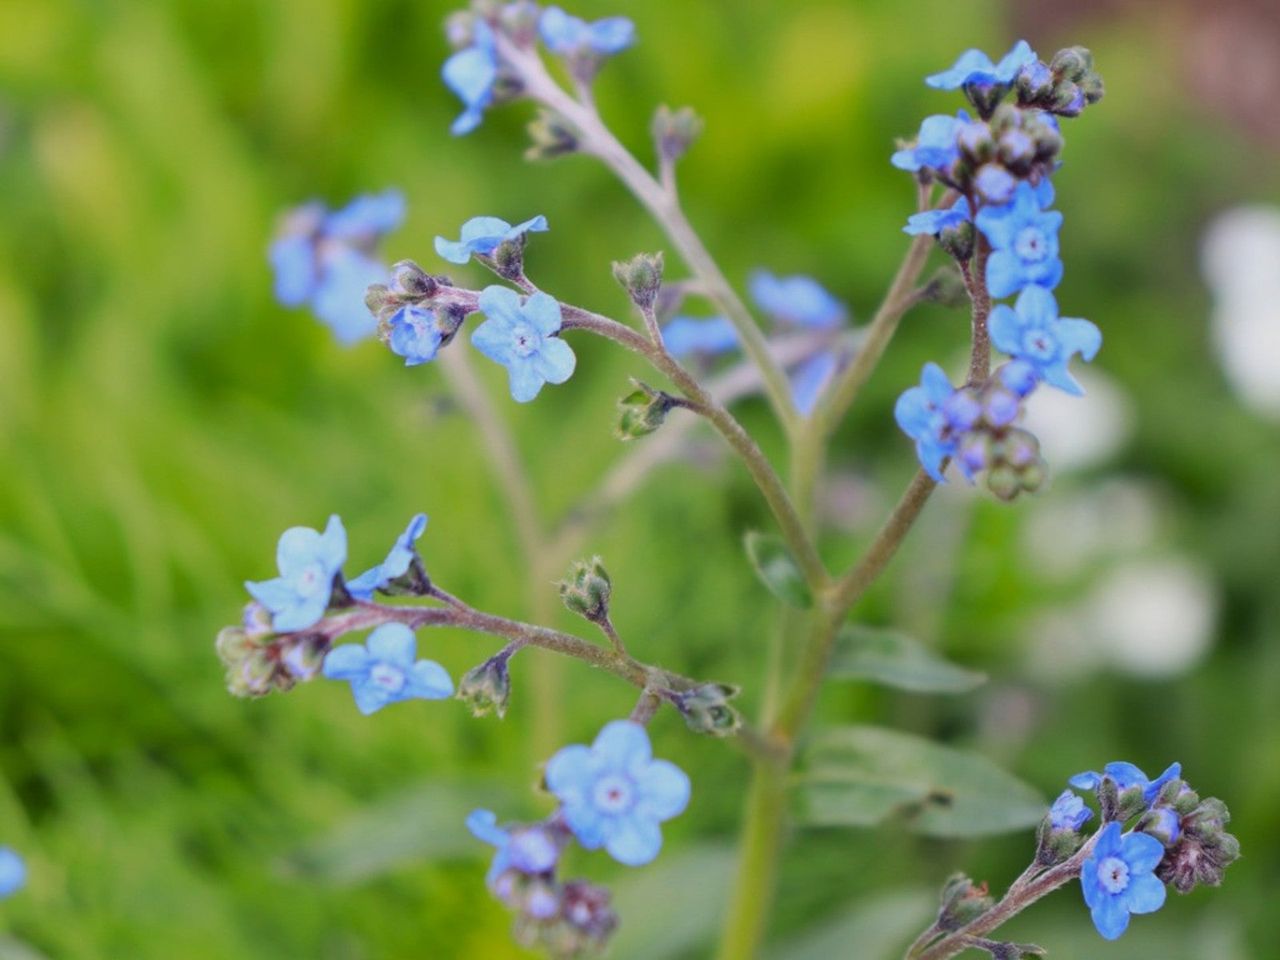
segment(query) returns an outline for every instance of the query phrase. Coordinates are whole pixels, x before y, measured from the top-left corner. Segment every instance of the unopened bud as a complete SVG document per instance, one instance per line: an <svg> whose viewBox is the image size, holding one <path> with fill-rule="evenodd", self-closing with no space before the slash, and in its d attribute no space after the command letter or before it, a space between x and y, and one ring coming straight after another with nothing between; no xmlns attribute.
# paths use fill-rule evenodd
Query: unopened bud
<svg viewBox="0 0 1280 960"><path fill-rule="evenodd" d="M637 388L619 401L620 412L615 431L616 436L623 441L633 440L651 434L661 427L671 409L679 404L676 398L662 391L657 390L639 381L633 381Z"/></svg>
<svg viewBox="0 0 1280 960"><path fill-rule="evenodd" d="M643 311L651 310L656 300L662 283L664 268L663 252L651 254L640 253L625 261L615 261L612 266L614 277L627 293L634 304Z"/></svg>
<svg viewBox="0 0 1280 960"><path fill-rule="evenodd" d="M701 133L703 128L703 122L690 107L683 107L673 111L663 104L656 112L651 127L656 149L659 157L667 161L675 161L682 157Z"/></svg>
<svg viewBox="0 0 1280 960"><path fill-rule="evenodd" d="M737 732L741 725L741 716L728 702L740 695L740 688L732 685L717 683L707 683L675 695L675 704L685 719L687 726L693 731L719 737L731 736Z"/></svg>
<svg viewBox="0 0 1280 960"><path fill-rule="evenodd" d="M508 664L510 653L503 652L473 668L462 677L457 690L456 697L466 703L471 709L473 716L480 717L493 713L500 719L505 716L510 694L510 678Z"/></svg>
<svg viewBox="0 0 1280 960"><path fill-rule="evenodd" d="M576 132L564 119L554 112L543 110L526 126L532 143L525 153L527 160L549 160L576 152L580 146Z"/></svg>
<svg viewBox="0 0 1280 960"><path fill-rule="evenodd" d="M1059 50L1054 56L1049 66L1055 76L1076 82L1082 79L1093 68L1093 59L1090 49L1080 46L1075 46Z"/></svg>
<svg viewBox="0 0 1280 960"><path fill-rule="evenodd" d="M937 919L937 926L944 931L953 931L961 928L988 911L994 904L993 898L989 896L987 884L975 885L967 875L958 872L948 879L944 885L941 897L941 905Z"/></svg>
<svg viewBox="0 0 1280 960"><path fill-rule="evenodd" d="M579 561L574 563L565 579L559 581L559 590L562 601L568 609L590 621L600 623L608 619L611 594L611 581L600 557L595 557L588 561Z"/></svg>
<svg viewBox="0 0 1280 960"><path fill-rule="evenodd" d="M392 266L390 292L403 300L410 301L425 300L435 296L439 288L437 279L428 274L413 260L402 260Z"/></svg>

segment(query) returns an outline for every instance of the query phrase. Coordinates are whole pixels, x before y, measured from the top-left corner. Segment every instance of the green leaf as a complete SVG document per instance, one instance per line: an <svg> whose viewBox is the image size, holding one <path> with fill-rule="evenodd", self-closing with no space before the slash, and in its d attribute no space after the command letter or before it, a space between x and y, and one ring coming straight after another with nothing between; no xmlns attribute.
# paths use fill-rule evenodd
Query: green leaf
<svg viewBox="0 0 1280 960"><path fill-rule="evenodd" d="M955 694L968 692L986 681L986 676L951 663L937 656L925 645L903 633L857 625L850 625L841 630L829 674L833 679L862 679L899 689L922 693Z"/></svg>
<svg viewBox="0 0 1280 960"><path fill-rule="evenodd" d="M837 916L784 943L767 955L772 960L828 960L832 958L852 956L855 944L857 960L897 960L913 937L930 923L937 909L937 894L926 889L885 893L851 904Z"/></svg>
<svg viewBox="0 0 1280 960"><path fill-rule="evenodd" d="M915 832L937 837L968 837L1006 832L1033 827L1044 817L1048 806L1037 791L982 756L951 749L907 733L869 726L849 726L820 733L806 753L806 769L799 779L802 820L813 826L873 826L896 820Z"/></svg>
<svg viewBox="0 0 1280 960"><path fill-rule="evenodd" d="M779 536L749 530L744 539L746 552L758 576L771 593L791 606L807 609L812 605L812 597L804 578L783 540Z"/></svg>

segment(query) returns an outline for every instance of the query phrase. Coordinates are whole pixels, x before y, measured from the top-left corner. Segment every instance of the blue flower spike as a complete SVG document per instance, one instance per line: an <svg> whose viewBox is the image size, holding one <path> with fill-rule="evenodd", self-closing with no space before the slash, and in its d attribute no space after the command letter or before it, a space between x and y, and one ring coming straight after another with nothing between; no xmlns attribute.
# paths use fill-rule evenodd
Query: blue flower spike
<svg viewBox="0 0 1280 960"><path fill-rule="evenodd" d="M1083 319L1059 317L1056 300L1047 289L1033 285L1025 288L1012 308L1003 304L996 306L991 313L989 323L992 342L997 348L1029 366L1039 379L1070 394L1082 395L1084 391L1068 370L1069 359L1078 354L1087 362L1095 357L1102 344L1102 334L1092 322Z"/></svg>
<svg viewBox="0 0 1280 960"><path fill-rule="evenodd" d="M811 277L801 275L778 277L767 271L759 270L753 273L749 282L749 291L757 306L778 321L795 326L813 329L832 329L841 325L847 319L847 310L843 304Z"/></svg>
<svg viewBox="0 0 1280 960"><path fill-rule="evenodd" d="M559 7L552 6L544 10L539 20L539 32L548 49L560 56L577 57L588 56L605 57L617 54L633 45L636 40L634 23L628 18L617 16L590 22L568 14Z"/></svg>
<svg viewBox="0 0 1280 960"><path fill-rule="evenodd" d="M524 827L502 828L498 826L496 815L489 810L477 809L467 817L466 826L475 837L495 847L496 852L486 878L486 883L490 891L504 901L509 901L514 891L512 872L526 876L549 874L558 862L560 847L553 833L542 825Z"/></svg>
<svg viewBox="0 0 1280 960"><path fill-rule="evenodd" d="M1023 180L1014 188L1012 202L1003 206L985 206L979 211L975 223L991 243L992 251L987 264L986 279L991 295L997 299L1012 295L1032 283L1048 289L1055 288L1062 278L1063 268L1059 255L1058 232L1064 219L1060 212L1044 209L1052 200L1052 187L1041 191Z"/></svg>
<svg viewBox="0 0 1280 960"><path fill-rule="evenodd" d="M464 135L474 130L482 121L484 112L493 102L494 88L500 70L495 37L491 28L481 17L474 17L472 25L471 43L448 58L442 67L442 77L447 87L463 102L464 110L451 125L450 132L456 136Z"/></svg>
<svg viewBox="0 0 1280 960"><path fill-rule="evenodd" d="M1123 833L1119 822L1110 822L1100 832L1098 841L1090 857L1082 864L1080 877L1084 900L1090 909L1092 919L1099 933L1107 940L1116 940L1128 928L1130 914L1145 914L1155 912L1163 906L1167 892L1164 884L1154 873L1165 853L1165 846L1156 838L1143 833Z"/></svg>
<svg viewBox="0 0 1280 960"><path fill-rule="evenodd" d="M375 591L388 589L395 580L406 575L419 555L414 545L425 530L428 520L426 514L420 513L413 517L402 534L398 538L382 563L347 582L348 592L355 598L366 601L372 600Z"/></svg>
<svg viewBox="0 0 1280 960"><path fill-rule="evenodd" d="M0 899L6 898L14 894L24 887L27 879L27 870L24 859L12 848L5 846L0 846Z"/></svg>
<svg viewBox="0 0 1280 960"><path fill-rule="evenodd" d="M364 715L369 715L392 703L413 699L437 700L451 697L454 690L452 680L442 666L431 660L416 660L416 638L411 628L399 623L385 623L374 629L368 636L365 644L346 644L333 648L325 657L323 671L325 678L350 682L357 709Z"/></svg>
<svg viewBox="0 0 1280 960"><path fill-rule="evenodd" d="M466 264L473 255L489 257L502 243L520 241L529 232L545 232L549 229L546 217L539 215L514 226L500 218L484 216L472 218L462 225L459 241L451 241L439 236L435 237L435 248L438 255L454 264Z"/></svg>
<svg viewBox="0 0 1280 960"><path fill-rule="evenodd" d="M509 288L493 285L481 292L477 306L487 319L472 332L472 344L485 356L508 368L511 396L518 402L529 402L537 396L544 383L560 384L567 381L575 370L576 358L568 343L554 335L561 329L561 308L555 299L544 293L535 293L522 302L518 294Z"/></svg>
<svg viewBox="0 0 1280 960"><path fill-rule="evenodd" d="M346 533L340 518L332 515L323 534L311 528L295 527L286 530L279 539L277 547L277 566L281 575L273 580L259 582L246 582L245 586L251 596L271 614L273 630L281 633L302 630L312 626L322 618L329 605L334 581L346 559L347 549Z"/></svg>
<svg viewBox="0 0 1280 960"><path fill-rule="evenodd" d="M613 858L627 866L640 866L653 860L663 845L659 824L680 814L687 805L691 791L689 777L671 762L653 759L650 742L644 727L627 719L607 723L591 746L574 745L561 749L547 764L545 774L547 788L561 801L563 819L583 847L593 850L603 847Z"/></svg>
<svg viewBox="0 0 1280 960"><path fill-rule="evenodd" d="M987 86L1006 86L1012 84L1023 67L1033 63L1037 60L1036 54L1025 40L1019 40L1014 46L998 63L994 63L987 54L975 48L963 52L950 69L928 76L924 82L933 89L954 90L970 85Z"/></svg>

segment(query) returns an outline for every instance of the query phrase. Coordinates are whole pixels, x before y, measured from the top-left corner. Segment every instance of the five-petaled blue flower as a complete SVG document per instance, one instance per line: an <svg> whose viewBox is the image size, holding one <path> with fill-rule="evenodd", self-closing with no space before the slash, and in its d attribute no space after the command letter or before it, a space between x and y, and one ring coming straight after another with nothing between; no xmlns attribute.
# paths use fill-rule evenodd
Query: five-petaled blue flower
<svg viewBox="0 0 1280 960"><path fill-rule="evenodd" d="M898 150L891 157L892 166L913 173L923 169L944 171L950 167L959 156L957 135L961 127L969 122L968 114L961 110L957 116L937 115L927 117L922 123L914 146Z"/></svg>
<svg viewBox="0 0 1280 960"><path fill-rule="evenodd" d="M544 874L553 870L558 860L560 850L559 845L550 831L541 825L503 829L498 826L496 815L489 810L477 809L467 817L466 826L475 837L498 848L486 878L487 888L501 899L507 900L512 892L509 870L526 875Z"/></svg>
<svg viewBox="0 0 1280 960"><path fill-rule="evenodd" d="M1021 40L997 63L993 63L988 55L976 48L963 52L950 69L928 76L925 81L927 85L935 89L954 90L969 84L986 87L1012 84L1023 67L1036 61L1036 55L1026 40Z"/></svg>
<svg viewBox="0 0 1280 960"><path fill-rule="evenodd" d="M405 304L392 315L388 323L390 329L388 344L393 353L404 358L406 366L420 365L434 359L444 341L445 334L434 311L416 304Z"/></svg>
<svg viewBox="0 0 1280 960"><path fill-rule="evenodd" d="M17 852L8 847L0 847L0 898L5 898L15 893L25 885L27 872L25 862Z"/></svg>
<svg viewBox="0 0 1280 960"><path fill-rule="evenodd" d="M347 644L333 648L325 657L323 671L325 678L350 682L357 708L363 715L369 715L391 703L412 699L443 699L452 696L454 690L451 678L442 666L431 660L416 660L416 638L411 628L399 623L384 623L369 634L365 645Z"/></svg>
<svg viewBox="0 0 1280 960"><path fill-rule="evenodd" d="M332 515L323 534L311 528L295 527L286 530L279 539L277 549L277 565L281 576L271 580L260 582L245 582L246 589L272 616L272 628L278 632L290 632L306 629L320 620L329 605L334 579L347 558L347 536L339 516Z"/></svg>
<svg viewBox="0 0 1280 960"><path fill-rule="evenodd" d="M1166 783L1181 776L1181 763L1173 763L1154 781L1148 779L1145 773L1134 764L1126 762L1111 762L1106 765L1102 774L1092 771L1088 771L1075 775L1068 780L1069 784L1079 789L1096 790L1104 778L1109 778L1114 781L1121 792L1137 786L1142 789L1144 800L1148 803L1152 803Z"/></svg>
<svg viewBox="0 0 1280 960"><path fill-rule="evenodd" d="M344 343L352 343L373 333L377 325L363 302L368 285L387 280L387 270L373 255L379 239L399 225L404 215L404 198L398 191L390 190L357 198L342 209L330 213L322 203L313 201L287 213L281 232L269 247L268 257L274 272L274 291L278 302L294 308L307 303Z"/></svg>
<svg viewBox="0 0 1280 960"><path fill-rule="evenodd" d="M606 18L589 23L580 18L568 14L560 8L553 6L544 10L539 20L539 31L544 42L551 51L560 55L574 55L588 52L603 56L614 55L633 45L635 41L635 27L630 19L618 16Z"/></svg>
<svg viewBox="0 0 1280 960"><path fill-rule="evenodd" d="M404 531L398 538L382 563L347 582L348 593L360 600L371 600L375 591L387 587L392 581L408 572L413 560L418 556L414 543L422 534L427 524L427 515L420 513L412 518Z"/></svg>
<svg viewBox="0 0 1280 960"><path fill-rule="evenodd" d="M1063 220L1061 212L1043 209L1052 202L1052 188L1038 189L1023 181L1018 184L1011 203L1001 206L985 206L979 210L975 222L991 244L992 252L987 262L986 279L991 295L997 298L1009 296L1032 283L1050 290L1062 279L1063 267L1059 255L1058 232Z"/></svg>
<svg viewBox="0 0 1280 960"><path fill-rule="evenodd" d="M544 773L548 789L560 799L564 821L584 848L595 850L603 846L617 861L630 866L644 865L655 858L663 844L659 824L682 813L690 797L690 782L686 774L670 762L652 759L650 742L644 727L627 719L607 723L590 748L583 745L565 747L549 760Z"/></svg>
<svg viewBox="0 0 1280 960"><path fill-rule="evenodd" d="M1086 807L1082 798L1070 790L1064 790L1051 806L1049 816L1050 825L1055 829L1076 831L1093 816L1093 812Z"/></svg>
<svg viewBox="0 0 1280 960"><path fill-rule="evenodd" d="M678 315L665 324L661 329L663 343L669 353L677 358L691 355L712 356L732 350L738 345L737 332L731 321L725 317L699 318Z"/></svg>
<svg viewBox="0 0 1280 960"><path fill-rule="evenodd" d="M1084 391L1071 375L1067 367L1071 357L1078 353L1086 362L1092 360L1102 344L1102 334L1091 321L1075 318L1059 318L1057 302L1051 292L1033 284L1023 290L1013 307L1003 304L997 305L990 314L989 324L992 343L1000 350L1029 365L1040 379L1071 394L1082 395Z"/></svg>
<svg viewBox="0 0 1280 960"><path fill-rule="evenodd" d="M960 197L950 207L934 209L911 215L903 229L909 235L927 234L936 236L946 230L956 228L972 220L972 216L967 198Z"/></svg>
<svg viewBox="0 0 1280 960"><path fill-rule="evenodd" d="M1082 865L1080 877L1084 900L1090 909L1092 919L1099 933L1108 940L1115 940L1127 929L1130 914L1145 914L1157 911L1165 902L1167 889L1154 872L1164 855L1165 847L1158 839L1143 833L1122 834L1121 823L1111 822L1105 826L1091 855Z"/></svg>
<svg viewBox="0 0 1280 960"><path fill-rule="evenodd" d="M528 402L536 397L544 383L561 384L568 380L575 368L576 358L568 344L554 335L561 327L561 309L555 298L541 292L531 295L522 303L517 293L509 288L495 285L486 288L479 297L478 308L488 318L472 332L471 342L484 355L508 368L510 389L513 398L519 402Z"/></svg>
<svg viewBox="0 0 1280 960"><path fill-rule="evenodd" d="M916 443L917 455L922 466L935 481L944 482L941 470L943 461L955 452L956 445L955 436L956 429L964 430L975 422L980 410L963 423L958 418L960 412L951 410L955 405L953 398L959 395L941 368L936 363L929 363L923 368L920 385L906 390L895 404L895 418L901 429Z"/></svg>
<svg viewBox="0 0 1280 960"><path fill-rule="evenodd" d="M481 17L476 17L473 24L472 41L469 46L456 52L447 59L442 68L443 82L463 101L464 109L449 128L454 135L464 135L475 129L481 122L484 110L492 103L494 86L498 76L499 66L495 37L491 28Z"/></svg>
<svg viewBox="0 0 1280 960"><path fill-rule="evenodd" d="M473 254L484 256L491 254L501 243L518 239L528 232L544 232L549 229L546 217L539 215L514 226L500 218L484 216L472 218L462 225L459 241L451 241L439 236L435 237L435 250L443 259L456 264L466 264Z"/></svg>
<svg viewBox="0 0 1280 960"><path fill-rule="evenodd" d="M794 325L816 329L830 329L840 325L848 315L845 306L815 280L803 275L779 277L763 270L752 273L749 283L750 294L760 308L777 320Z"/></svg>

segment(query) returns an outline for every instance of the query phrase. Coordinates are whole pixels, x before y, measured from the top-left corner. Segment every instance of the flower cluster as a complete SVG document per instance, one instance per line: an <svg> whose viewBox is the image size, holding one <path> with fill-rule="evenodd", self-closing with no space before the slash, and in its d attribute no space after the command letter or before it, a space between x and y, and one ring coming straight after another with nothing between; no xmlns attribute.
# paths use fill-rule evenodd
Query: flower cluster
<svg viewBox="0 0 1280 960"><path fill-rule="evenodd" d="M374 334L375 326L363 304L367 286L386 280L388 270L374 255L380 239L400 224L404 216L404 199L398 191L388 190L380 194L361 196L337 211L330 211L316 200L287 212L277 236L269 248L269 259L275 274L275 296L283 305L293 307L308 305L342 342L350 344Z"/></svg>
<svg viewBox="0 0 1280 960"><path fill-rule="evenodd" d="M954 460L967 480L985 470L987 487L1003 500L1038 489L1045 477L1035 438L1016 427L1027 397L1041 382L1075 395L1083 392L1067 368L1074 356L1091 361L1101 347L1101 333L1090 321L1060 316L1053 292L1064 275L1057 239L1063 216L1052 208L1054 192L1051 180L1063 142L1058 117L1075 116L1103 95L1088 52L1078 47L1062 51L1047 65L1022 40L996 64L976 49L965 52L951 69L926 78L929 86L947 90L962 89L979 118L962 112L926 118L915 141L893 153L892 164L915 174L924 186L940 182L947 190L938 206L910 217L905 230L912 235L934 235L943 249L959 263L974 303L978 358L984 360L987 341L1012 359L997 372L954 389L937 365L926 366L921 385L904 392L896 408L898 424L916 444L921 464L939 482L947 459ZM997 304L986 316L986 302L1016 296L1014 304Z"/></svg>
<svg viewBox="0 0 1280 960"><path fill-rule="evenodd" d="M644 865L657 857L662 841L659 824L680 814L689 802L689 778L674 764L653 758L646 728L627 719L608 723L591 746L575 745L561 749L546 765L545 786L560 802L558 810L539 824L499 827L494 813L484 810L473 811L466 824L474 835L498 849L485 881L492 894L516 913L515 936L523 945L545 947L554 957L571 957L602 946L617 924L607 890L580 880L563 882L556 877L562 850L573 840L588 851L603 848L617 861L630 866Z"/></svg>

